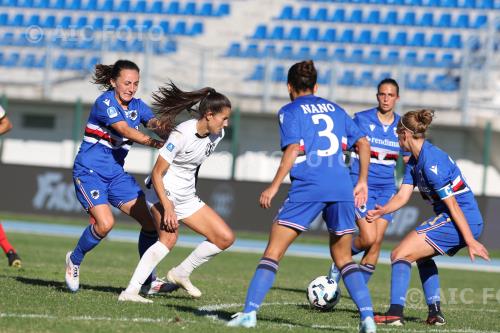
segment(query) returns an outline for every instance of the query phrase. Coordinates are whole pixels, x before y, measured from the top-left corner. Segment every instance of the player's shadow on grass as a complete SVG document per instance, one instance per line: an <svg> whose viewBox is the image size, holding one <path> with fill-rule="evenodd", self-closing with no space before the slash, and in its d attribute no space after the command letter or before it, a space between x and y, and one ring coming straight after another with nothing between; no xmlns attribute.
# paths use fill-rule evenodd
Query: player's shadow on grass
<svg viewBox="0 0 500 333"><path fill-rule="evenodd" d="M208 319L216 317L218 319L224 321L229 321L231 317L236 311L216 310L201 310L197 308L184 305L174 305L175 309L180 311L192 313L196 315L196 316L205 317ZM270 318L266 316L259 315L258 320L260 322L266 322L277 325L277 324L282 325L288 327L292 326L293 327L301 328L314 329L320 331L330 331L333 329L330 327L317 327L310 325L304 324L303 322L297 321L297 322L280 318ZM346 332L350 330L336 327L335 332Z"/></svg>
<svg viewBox="0 0 500 333"><path fill-rule="evenodd" d="M63 292L70 292L66 286L67 285L63 282L51 280L45 280L32 278L22 277L14 277L14 279L22 283L36 286L51 287L55 288L55 290ZM110 286L97 286L85 284L81 284L79 289L83 289L103 292L107 292L115 294L119 294L123 289L123 288L114 287Z"/></svg>

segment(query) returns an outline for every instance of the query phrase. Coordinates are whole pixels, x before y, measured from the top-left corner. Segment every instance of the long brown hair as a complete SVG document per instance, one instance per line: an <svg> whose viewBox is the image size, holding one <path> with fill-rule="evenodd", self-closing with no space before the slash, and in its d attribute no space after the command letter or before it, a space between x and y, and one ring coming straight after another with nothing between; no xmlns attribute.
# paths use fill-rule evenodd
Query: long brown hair
<svg viewBox="0 0 500 333"><path fill-rule="evenodd" d="M231 108L231 103L228 98L211 87L207 87L194 91L184 91L178 88L173 82L169 82L164 87L160 87L152 96L153 100L152 107L160 122L161 130L165 136L171 132L175 125L175 118L184 110L195 113L200 120L207 112L219 113L225 108ZM198 108L192 108L198 103Z"/></svg>
<svg viewBox="0 0 500 333"><path fill-rule="evenodd" d="M425 138L425 134L433 119L434 115L434 110L426 109L420 109L422 110L411 111L407 112L401 117L399 122L397 128L398 133L400 133L405 129L412 133L413 138Z"/></svg>
<svg viewBox="0 0 500 333"><path fill-rule="evenodd" d="M140 71L138 66L134 62L127 60L118 60L112 65L97 64L95 67L95 71L92 79L93 79L92 83L99 85L101 90L112 90L111 80L116 80L120 75L121 70L126 69L136 70L139 74Z"/></svg>

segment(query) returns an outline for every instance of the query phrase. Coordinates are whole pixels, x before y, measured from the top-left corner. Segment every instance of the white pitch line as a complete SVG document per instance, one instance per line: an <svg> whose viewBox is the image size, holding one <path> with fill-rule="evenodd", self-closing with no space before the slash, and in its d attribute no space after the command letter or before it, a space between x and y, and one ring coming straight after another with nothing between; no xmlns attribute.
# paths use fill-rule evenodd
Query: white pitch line
<svg viewBox="0 0 500 333"><path fill-rule="evenodd" d="M11 313L0 313L0 318L15 318L38 319L58 320L81 321L108 321L127 322L150 323L168 323L176 321L172 318L154 318L132 317L134 318L120 317L116 318L112 317L104 317L82 316L76 316L60 317L51 315L41 314L33 314ZM190 322L188 321L182 320L182 322Z"/></svg>

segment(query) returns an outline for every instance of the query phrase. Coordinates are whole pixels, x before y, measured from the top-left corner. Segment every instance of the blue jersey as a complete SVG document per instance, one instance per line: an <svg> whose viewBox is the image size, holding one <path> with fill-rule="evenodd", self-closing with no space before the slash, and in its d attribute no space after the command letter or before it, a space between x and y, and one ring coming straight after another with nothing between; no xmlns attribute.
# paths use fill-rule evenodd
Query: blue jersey
<svg viewBox="0 0 500 333"><path fill-rule="evenodd" d="M451 215L448 209L442 200L454 195L456 200L464 214L469 224L482 224L483 221L473 194L463 177L459 168L449 155L437 147L425 140L417 160L413 155L409 160L407 164L403 184L410 184L419 188L421 195L433 205L434 212L438 215L444 213Z"/></svg>
<svg viewBox="0 0 500 333"><path fill-rule="evenodd" d="M292 102L284 106L279 112L279 116L281 139L281 149L284 150L289 144L300 144L300 154L296 159L290 173L292 183L289 192L289 198L291 202L318 202L353 201L353 188L348 169L345 165L342 151L353 145L363 135L349 115L337 104L313 95L300 96Z"/></svg>
<svg viewBox="0 0 500 333"><path fill-rule="evenodd" d="M143 102L139 99L132 98L128 106L128 110L123 110L116 99L114 89L104 93L97 98L91 110L85 130L83 141L75 161L75 168L80 167L92 170L105 177L113 177L118 172L123 172L123 168L124 160L128 153L133 142L125 138L112 129L111 125L119 121L123 121L127 122L128 126L135 129L139 128L140 123L146 125L148 121L154 117L150 108Z"/></svg>
<svg viewBox="0 0 500 333"><path fill-rule="evenodd" d="M368 173L368 186L374 188L395 189L395 181L394 174L397 160L403 152L398 143L398 136L396 131L400 116L394 113L394 121L389 125L382 124L378 118L377 113L377 108L374 108L356 113L354 117L354 121L366 137L370 143L370 161ZM352 159L351 173L356 179L359 175L359 157L356 153L352 153Z"/></svg>

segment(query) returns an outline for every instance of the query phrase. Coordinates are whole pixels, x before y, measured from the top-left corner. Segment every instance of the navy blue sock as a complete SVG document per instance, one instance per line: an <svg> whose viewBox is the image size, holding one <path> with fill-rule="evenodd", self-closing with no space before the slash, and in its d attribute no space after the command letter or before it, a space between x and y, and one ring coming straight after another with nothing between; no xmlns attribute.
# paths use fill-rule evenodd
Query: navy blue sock
<svg viewBox="0 0 500 333"><path fill-rule="evenodd" d="M140 257L142 258L143 254L147 251L148 248L154 244L155 244L158 239L158 234L156 230L152 231L146 231L142 229L141 230L139 235L138 244L138 249ZM149 284L152 282L153 278L153 274L156 270L156 268L154 268L152 275L151 273L145 281L144 284Z"/></svg>
<svg viewBox="0 0 500 333"><path fill-rule="evenodd" d="M357 264L353 262L350 262L342 267L340 270L345 285L352 299L358 308L362 321L367 317L373 317L373 309L370 294L362 274Z"/></svg>
<svg viewBox="0 0 500 333"><path fill-rule="evenodd" d="M402 316L403 311L405 304L406 298L406 294L409 286L411 275L411 264L409 261L402 259L397 259L392 262L391 285L391 307L388 312L392 315Z"/></svg>
<svg viewBox="0 0 500 333"><path fill-rule="evenodd" d="M364 279L367 285L371 277L374 272L376 267L375 265L367 264L360 264L359 267Z"/></svg>
<svg viewBox="0 0 500 333"><path fill-rule="evenodd" d="M257 311L262 303L267 293L272 286L274 282L275 278L279 265L279 263L275 260L263 257L260 261L248 288L247 295L243 312L246 313L253 311Z"/></svg>
<svg viewBox="0 0 500 333"><path fill-rule="evenodd" d="M86 253L90 251L99 244L99 242L104 238L95 231L94 224L87 226L83 232L77 244L70 257L72 263L76 265L80 265L83 260Z"/></svg>
<svg viewBox="0 0 500 333"><path fill-rule="evenodd" d="M417 268L418 266L419 273L427 304L432 305L440 301L440 283L439 279L438 270L434 260L430 259L423 262L418 263Z"/></svg>

